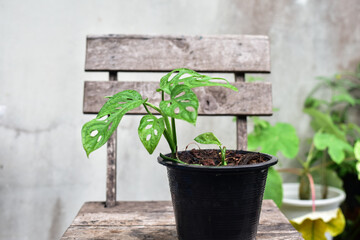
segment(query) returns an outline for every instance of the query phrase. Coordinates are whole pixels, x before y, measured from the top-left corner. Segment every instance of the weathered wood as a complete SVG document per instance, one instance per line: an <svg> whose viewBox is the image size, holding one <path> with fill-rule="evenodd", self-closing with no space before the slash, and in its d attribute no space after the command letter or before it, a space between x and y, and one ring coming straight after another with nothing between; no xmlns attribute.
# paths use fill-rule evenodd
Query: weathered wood
<svg viewBox="0 0 360 240"><path fill-rule="evenodd" d="M236 118L237 140L237 149L240 150L246 150L247 148L247 117L245 116L237 116ZM243 73L235 73L235 82L245 82L245 74Z"/></svg>
<svg viewBox="0 0 360 240"><path fill-rule="evenodd" d="M109 139L107 143L107 170L106 191L106 207L111 207L115 206L116 202L116 191L117 183L116 185L117 169L117 132L115 129L115 131Z"/></svg>
<svg viewBox="0 0 360 240"><path fill-rule="evenodd" d="M114 207L116 203L116 198L117 186L116 182L117 174L117 132L115 129L115 131L110 138L107 143L107 170L106 191L106 207ZM117 72L112 71L114 72L109 72L109 81L113 82L118 80L117 79Z"/></svg>
<svg viewBox="0 0 360 240"><path fill-rule="evenodd" d="M266 36L234 35L210 36L158 36L136 35L104 35L100 36L87 36L87 42L85 71L170 71L177 68L189 68L197 71L220 72L270 72L270 49L269 38Z"/></svg>
<svg viewBox="0 0 360 240"><path fill-rule="evenodd" d="M198 97L200 102L199 111L198 109L199 115L272 115L272 109L271 83L244 83L240 82L232 84L240 90L238 92L222 87L213 87L195 88L194 90ZM97 113L106 101L105 96L110 96L120 91L131 89L137 90L144 98L148 98L150 102L156 105L161 101L161 94L155 91L158 87L158 82L102 82L86 81L85 83L83 113ZM145 108L141 107L129 112L129 114L146 114Z"/></svg>
<svg viewBox="0 0 360 240"><path fill-rule="evenodd" d="M175 224L171 202L156 202L118 202L114 208L105 208L104 203L96 202L89 202L84 204L74 221L64 234L61 240L80 239L119 239L124 240L151 239L164 240L177 239ZM271 200L264 200L263 202L257 236L258 240L268 239L276 240L285 239L289 240L302 239L300 234L294 229L285 217Z"/></svg>
<svg viewBox="0 0 360 240"><path fill-rule="evenodd" d="M237 132L236 137L237 135L237 149L240 150L247 150L247 117L245 116L237 116L236 123Z"/></svg>

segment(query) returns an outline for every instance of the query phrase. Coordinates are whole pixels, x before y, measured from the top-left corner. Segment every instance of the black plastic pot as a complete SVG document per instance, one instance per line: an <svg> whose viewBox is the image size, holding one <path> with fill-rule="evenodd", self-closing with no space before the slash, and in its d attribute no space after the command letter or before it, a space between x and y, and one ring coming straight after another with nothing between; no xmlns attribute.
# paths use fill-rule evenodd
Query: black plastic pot
<svg viewBox="0 0 360 240"><path fill-rule="evenodd" d="M249 240L255 239L257 230L268 169L271 166L277 163L277 158L264 154L262 155L269 160L264 163L249 165L218 167L210 167L178 164L158 157L158 162L167 167L169 181L176 222L178 236L180 240ZM239 152L247 153L244 150Z"/></svg>

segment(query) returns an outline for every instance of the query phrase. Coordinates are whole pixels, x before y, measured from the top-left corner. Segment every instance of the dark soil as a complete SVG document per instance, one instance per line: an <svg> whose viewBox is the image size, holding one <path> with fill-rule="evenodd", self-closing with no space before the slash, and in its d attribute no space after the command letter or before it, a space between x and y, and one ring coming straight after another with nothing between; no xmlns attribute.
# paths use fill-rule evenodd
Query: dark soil
<svg viewBox="0 0 360 240"><path fill-rule="evenodd" d="M205 166L221 166L221 158L219 150L209 149L203 149L199 150L195 149L191 149L193 150L180 152L178 154L180 160L186 163L191 164L197 164ZM265 156L260 153L244 153L238 152L234 150L226 150L226 157L227 165L230 166L243 165L247 165L259 163L268 161L269 159Z"/></svg>

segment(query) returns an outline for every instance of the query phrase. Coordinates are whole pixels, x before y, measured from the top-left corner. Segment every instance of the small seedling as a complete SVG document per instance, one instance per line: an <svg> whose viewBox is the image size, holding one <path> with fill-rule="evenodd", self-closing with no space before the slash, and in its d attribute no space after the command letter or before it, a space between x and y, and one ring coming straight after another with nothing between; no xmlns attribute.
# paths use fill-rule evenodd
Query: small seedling
<svg viewBox="0 0 360 240"><path fill-rule="evenodd" d="M82 143L87 155L105 144L118 126L123 116L128 112L142 105L148 113L141 120L138 129L138 134L141 141L148 152L152 154L163 135L168 143L171 151L171 157L167 157L161 154L159 155L165 159L170 160L180 163L184 163L177 157L177 150L178 150L175 119L180 119L195 125L197 120L199 103L197 96L192 89L196 87L213 86L222 86L237 91L237 88L230 84L226 79L220 78L215 78L200 74L192 70L183 68L173 70L161 78L159 87L155 92L160 92L162 99L158 106L151 104L147 98L143 98L140 93L134 90L126 90L111 96L101 109L95 119L88 122L82 127ZM165 101L165 94L169 94L169 99ZM160 117L153 115L155 111Z"/></svg>
<svg viewBox="0 0 360 240"><path fill-rule="evenodd" d="M221 161L221 165L225 166L227 165L226 156L226 147L224 146L222 146L222 144L216 136L211 132L209 132L201 134L194 139L197 142L203 144L216 144L220 149Z"/></svg>

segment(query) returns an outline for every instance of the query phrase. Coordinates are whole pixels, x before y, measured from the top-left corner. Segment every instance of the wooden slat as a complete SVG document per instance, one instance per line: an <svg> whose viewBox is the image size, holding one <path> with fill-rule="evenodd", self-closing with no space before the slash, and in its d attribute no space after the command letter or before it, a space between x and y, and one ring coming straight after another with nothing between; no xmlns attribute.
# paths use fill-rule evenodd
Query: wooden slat
<svg viewBox="0 0 360 240"><path fill-rule="evenodd" d="M232 84L240 90L238 92L222 87L213 87L195 88L194 90L198 97L200 102L199 111L199 115L260 115L264 116L272 114L272 106L271 83L247 83L240 82ZM97 113L106 101L105 96L110 96L120 91L131 89L136 90L142 94L143 98L148 98L151 103L158 105L161 99L161 94L155 91L158 87L158 82L100 82L86 81L85 83L83 113ZM141 107L130 112L130 114L144 114L147 112Z"/></svg>
<svg viewBox="0 0 360 240"><path fill-rule="evenodd" d="M107 142L107 170L106 191L106 207L111 207L115 206L116 203L117 181L117 132L115 129L115 131Z"/></svg>
<svg viewBox="0 0 360 240"><path fill-rule="evenodd" d="M237 135L236 133L237 139L237 149L240 150L247 150L247 117L245 116L237 116L236 119L236 123ZM245 82L245 74L241 73L236 73L235 76L235 82Z"/></svg>
<svg viewBox="0 0 360 240"><path fill-rule="evenodd" d="M162 202L117 202L116 206L112 208L105 208L104 203L96 202L89 202L84 204L74 221L64 234L61 240L80 239L105 239L140 240L147 239L168 240L177 239L175 224L171 202ZM301 235L294 229L282 213L281 213L272 200L264 200L260 216L260 222L257 235L257 240L297 240L302 239Z"/></svg>
<svg viewBox="0 0 360 240"><path fill-rule="evenodd" d="M170 71L177 68L189 68L197 71L220 72L270 72L270 49L269 38L265 36L235 35L209 36L158 36L136 35L104 35L100 36L87 36L87 42L85 71Z"/></svg>
<svg viewBox="0 0 360 240"><path fill-rule="evenodd" d="M116 198L117 186L116 181L117 183L117 132L115 129L115 131L107 142L107 170L106 191L106 207L114 207L116 203ZM117 72L109 72L109 81L112 82L117 81Z"/></svg>

